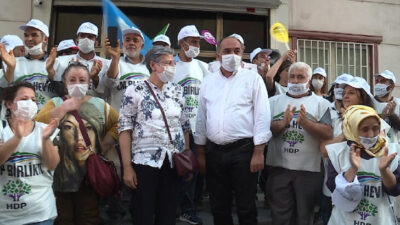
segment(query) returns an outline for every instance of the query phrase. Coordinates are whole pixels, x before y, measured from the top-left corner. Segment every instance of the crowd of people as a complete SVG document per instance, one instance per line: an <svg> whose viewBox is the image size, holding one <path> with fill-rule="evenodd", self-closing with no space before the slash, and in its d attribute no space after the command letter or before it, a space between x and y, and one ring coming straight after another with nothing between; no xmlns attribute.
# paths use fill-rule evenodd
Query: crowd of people
<svg viewBox="0 0 400 225"><path fill-rule="evenodd" d="M64 40L48 52L49 27L40 20L34 19L19 27L24 33L23 41L17 35L4 35L0 42L0 85L1 89L0 160L0 224L61 224L105 224L99 212L100 205L108 205L110 213L130 214L134 225L173 225L177 219L192 224L203 224L195 208L196 193L201 192L204 185L209 195L213 220L215 225L233 225L232 207L234 201L240 225L257 225L256 201L258 188L262 189L271 212L272 225L312 225L319 216L324 224L336 225L349 224L396 224L400 214L400 173L399 158L400 100L392 95L397 81L395 76L389 69L373 76L375 81L372 90L366 79L350 74L329 74L321 67L313 69L306 63L297 61L296 52L291 49L279 55L276 50L257 48L251 52L249 62L244 61L245 40L237 33L221 39L217 46L215 62L206 63L198 59L202 37L194 25L188 25L181 28L177 38L179 47L175 56L168 36L161 34L153 39L153 45L143 56L144 38L142 32L134 27L122 30L122 42L113 47L107 37L104 43L108 59L98 56L95 51L99 38L99 30L93 23L85 22L79 26L74 39ZM121 190L112 196L101 196L87 179L89 158L94 154L102 155L103 159L113 161L122 182ZM178 175L173 155L191 150L197 157L198 170L184 176ZM328 85L328 76L337 77L333 84Z"/></svg>

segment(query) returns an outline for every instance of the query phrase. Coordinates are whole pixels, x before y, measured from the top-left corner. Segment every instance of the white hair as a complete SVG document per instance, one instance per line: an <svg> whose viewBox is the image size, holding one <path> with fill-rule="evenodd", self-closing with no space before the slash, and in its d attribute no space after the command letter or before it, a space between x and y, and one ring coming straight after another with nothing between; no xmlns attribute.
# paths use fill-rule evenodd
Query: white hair
<svg viewBox="0 0 400 225"><path fill-rule="evenodd" d="M312 74L312 69L307 63L303 62L296 62L292 64L289 68L289 75L293 69L306 70L308 76L308 80L311 80Z"/></svg>

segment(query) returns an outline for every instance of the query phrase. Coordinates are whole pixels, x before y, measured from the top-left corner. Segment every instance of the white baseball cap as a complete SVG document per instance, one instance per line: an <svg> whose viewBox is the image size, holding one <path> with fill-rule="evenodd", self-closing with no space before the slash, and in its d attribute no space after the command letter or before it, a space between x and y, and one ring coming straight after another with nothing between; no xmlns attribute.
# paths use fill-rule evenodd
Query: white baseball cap
<svg viewBox="0 0 400 225"><path fill-rule="evenodd" d="M72 48L73 49L79 50L78 49L78 47L77 47L72 39L65 39L67 40L62 40L59 44L57 48L57 52L60 51Z"/></svg>
<svg viewBox="0 0 400 225"><path fill-rule="evenodd" d="M339 209L346 212L351 212L357 207L363 196L363 194L362 196L363 190L361 184L356 179L354 182L350 183L346 182L344 177L342 176L344 175L338 175L335 179L336 187L333 193L332 194L332 203Z"/></svg>
<svg viewBox="0 0 400 225"><path fill-rule="evenodd" d="M37 19L31 19L27 24L19 26L19 30L20 29L25 31L27 27L32 27L39 30L44 33L46 37L49 37L49 31L48 26L41 21Z"/></svg>
<svg viewBox="0 0 400 225"><path fill-rule="evenodd" d="M373 98L373 96L370 91L370 86L364 78L358 77L353 77L350 81L342 83L341 86L342 87L348 85L354 88L359 89L363 89L369 96Z"/></svg>
<svg viewBox="0 0 400 225"><path fill-rule="evenodd" d="M197 37L202 38L204 37L200 35L195 25L188 25L181 28L181 29L178 34L178 42L182 39L188 37Z"/></svg>
<svg viewBox="0 0 400 225"><path fill-rule="evenodd" d="M163 42L169 45L170 47L171 45L169 37L163 34L159 34L161 35L157 35L153 40L153 44L155 42Z"/></svg>
<svg viewBox="0 0 400 225"><path fill-rule="evenodd" d="M238 34L234 33L229 36L227 37L232 37L240 41L243 46L244 44L244 40L242 36Z"/></svg>
<svg viewBox="0 0 400 225"><path fill-rule="evenodd" d="M271 49L262 49L259 47L255 49L250 53L250 62L254 61L253 60L259 53L264 52L268 55L269 55L273 52L272 51Z"/></svg>
<svg viewBox="0 0 400 225"><path fill-rule="evenodd" d="M376 76L381 76L385 78L385 79L389 79L393 81L395 83L396 83L396 79L394 73L388 70L385 70L379 74L373 75Z"/></svg>
<svg viewBox="0 0 400 225"><path fill-rule="evenodd" d="M144 43L144 37L142 33L138 28L132 27L131 28L127 28L123 30L122 31L124 37L127 34L135 34L139 35L142 39Z"/></svg>
<svg viewBox="0 0 400 225"><path fill-rule="evenodd" d="M16 35L5 35L1 38L0 42L4 44L7 51L8 52L14 49L15 47L20 46L24 46L24 44L22 40Z"/></svg>
<svg viewBox="0 0 400 225"><path fill-rule="evenodd" d="M312 75L319 74L326 78L327 76L325 69L321 68L323 67L319 67L314 70Z"/></svg>
<svg viewBox="0 0 400 225"><path fill-rule="evenodd" d="M339 76L338 76L333 84L340 84L348 82L353 79L353 76L349 74L343 74Z"/></svg>
<svg viewBox="0 0 400 225"><path fill-rule="evenodd" d="M88 22L85 22L81 24L78 29L76 34L78 35L80 33L86 33L95 35L97 38L98 34L98 27L92 23Z"/></svg>

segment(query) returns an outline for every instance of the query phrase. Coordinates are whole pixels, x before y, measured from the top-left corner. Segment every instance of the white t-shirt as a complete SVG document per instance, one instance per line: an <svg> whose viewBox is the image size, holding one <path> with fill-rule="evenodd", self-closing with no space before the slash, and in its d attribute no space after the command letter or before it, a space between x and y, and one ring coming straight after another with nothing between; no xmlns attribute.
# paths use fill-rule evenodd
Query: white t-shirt
<svg viewBox="0 0 400 225"><path fill-rule="evenodd" d="M285 87L280 84L279 83L275 81L275 90L276 88L275 96L277 95L284 94L288 91L288 87Z"/></svg>
<svg viewBox="0 0 400 225"><path fill-rule="evenodd" d="M20 82L28 82L34 85L37 105L39 110L46 104L48 100L55 96L54 87L50 83L48 78L48 74L46 68L46 61L38 59L29 59L25 57L16 57L16 64L13 79L13 83ZM8 82L7 82L3 76L0 83L3 88L9 86Z"/></svg>
<svg viewBox="0 0 400 225"><path fill-rule="evenodd" d="M176 62L176 72L172 82L182 86L184 92L183 94L186 100L184 108L184 112L190 120L192 132L195 132L196 118L199 104L198 100L200 89L200 87L204 77L209 73L207 69L207 64L201 61L193 58L191 62L186 62L180 61Z"/></svg>
<svg viewBox="0 0 400 225"><path fill-rule="evenodd" d="M320 172L321 161L320 146L320 141L311 135L296 122L301 105L305 106L307 114L307 118L315 122L323 122L320 120L324 117L324 122L330 125L329 102L323 98L312 93L310 95L299 98L293 98L285 94L275 96L269 99L271 108L271 115L274 121L283 119L284 114L288 104L292 107L297 107L289 126L282 131L278 136L273 136L268 146L267 160L266 165L284 168L292 170L296 170L316 172Z"/></svg>
<svg viewBox="0 0 400 225"><path fill-rule="evenodd" d="M136 64L132 63L125 57L121 57L119 61L119 72L118 76L114 79L108 78L107 73L104 74L102 78L102 82L106 88L107 98L108 96L108 101L113 108L114 108L118 113L121 105L121 98L128 86L135 83L139 81L147 80L149 78L150 74L145 64L141 63Z"/></svg>
<svg viewBox="0 0 400 225"><path fill-rule="evenodd" d="M53 181L53 171L49 171L42 162L41 154L42 150L41 134L43 129L48 125L36 121L33 131L27 136L23 138L15 151L5 163L0 166L0 186L1 190L0 199L0 225L17 225L40 222L50 219L54 219L57 215L55 200L52 187ZM5 143L15 135L13 133L7 122L7 124L3 130L3 124L0 124L1 128L0 137ZM52 141L58 133L57 129L50 138Z"/></svg>
<svg viewBox="0 0 400 225"><path fill-rule="evenodd" d="M387 134L388 138L389 138L389 142L394 143L399 143L400 141L400 132L392 128L391 127ZM374 103L375 109L380 116L382 114L385 107L387 106L388 102L380 102L374 98ZM394 114L398 116L400 116L400 99L398 98L393 97L393 100L396 104L394 111ZM390 122L388 118L386 118L385 121L386 122L390 125Z"/></svg>
<svg viewBox="0 0 400 225"><path fill-rule="evenodd" d="M87 60L81 57L78 52L76 55L72 55L62 56L57 57L54 64L55 75L54 76L54 81L62 81L62 75L67 67L68 67L70 61L74 61L79 60L79 62L83 64L88 66L89 73L94 63L94 60L101 60L102 62L102 68L98 75L99 79L99 81L107 72L111 61L96 55L91 59ZM105 89L100 80L98 86L95 89L92 80L89 89L88 94L91 95L98 97L103 97Z"/></svg>

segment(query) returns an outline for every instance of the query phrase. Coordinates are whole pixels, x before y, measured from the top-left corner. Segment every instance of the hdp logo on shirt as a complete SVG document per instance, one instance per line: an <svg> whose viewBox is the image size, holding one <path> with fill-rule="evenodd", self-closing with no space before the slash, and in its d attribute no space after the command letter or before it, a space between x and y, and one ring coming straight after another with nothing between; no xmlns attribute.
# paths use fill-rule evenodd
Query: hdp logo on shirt
<svg viewBox="0 0 400 225"><path fill-rule="evenodd" d="M297 143L302 143L304 141L304 137L301 133L294 130L290 130L292 131L287 131L287 132L283 134L282 138L285 142L289 143L290 147L294 147Z"/></svg>
<svg viewBox="0 0 400 225"><path fill-rule="evenodd" d="M4 196L7 196L13 199L14 202L19 201L22 196L31 192L31 186L23 182L19 179L15 180L9 180L8 183L3 186L3 188L2 192Z"/></svg>
<svg viewBox="0 0 400 225"><path fill-rule="evenodd" d="M373 216L375 216L378 212L378 207L371 203L367 200L366 199L362 199L359 204L356 210L357 210L358 214L361 216L361 220L366 220L366 218L372 215Z"/></svg>

